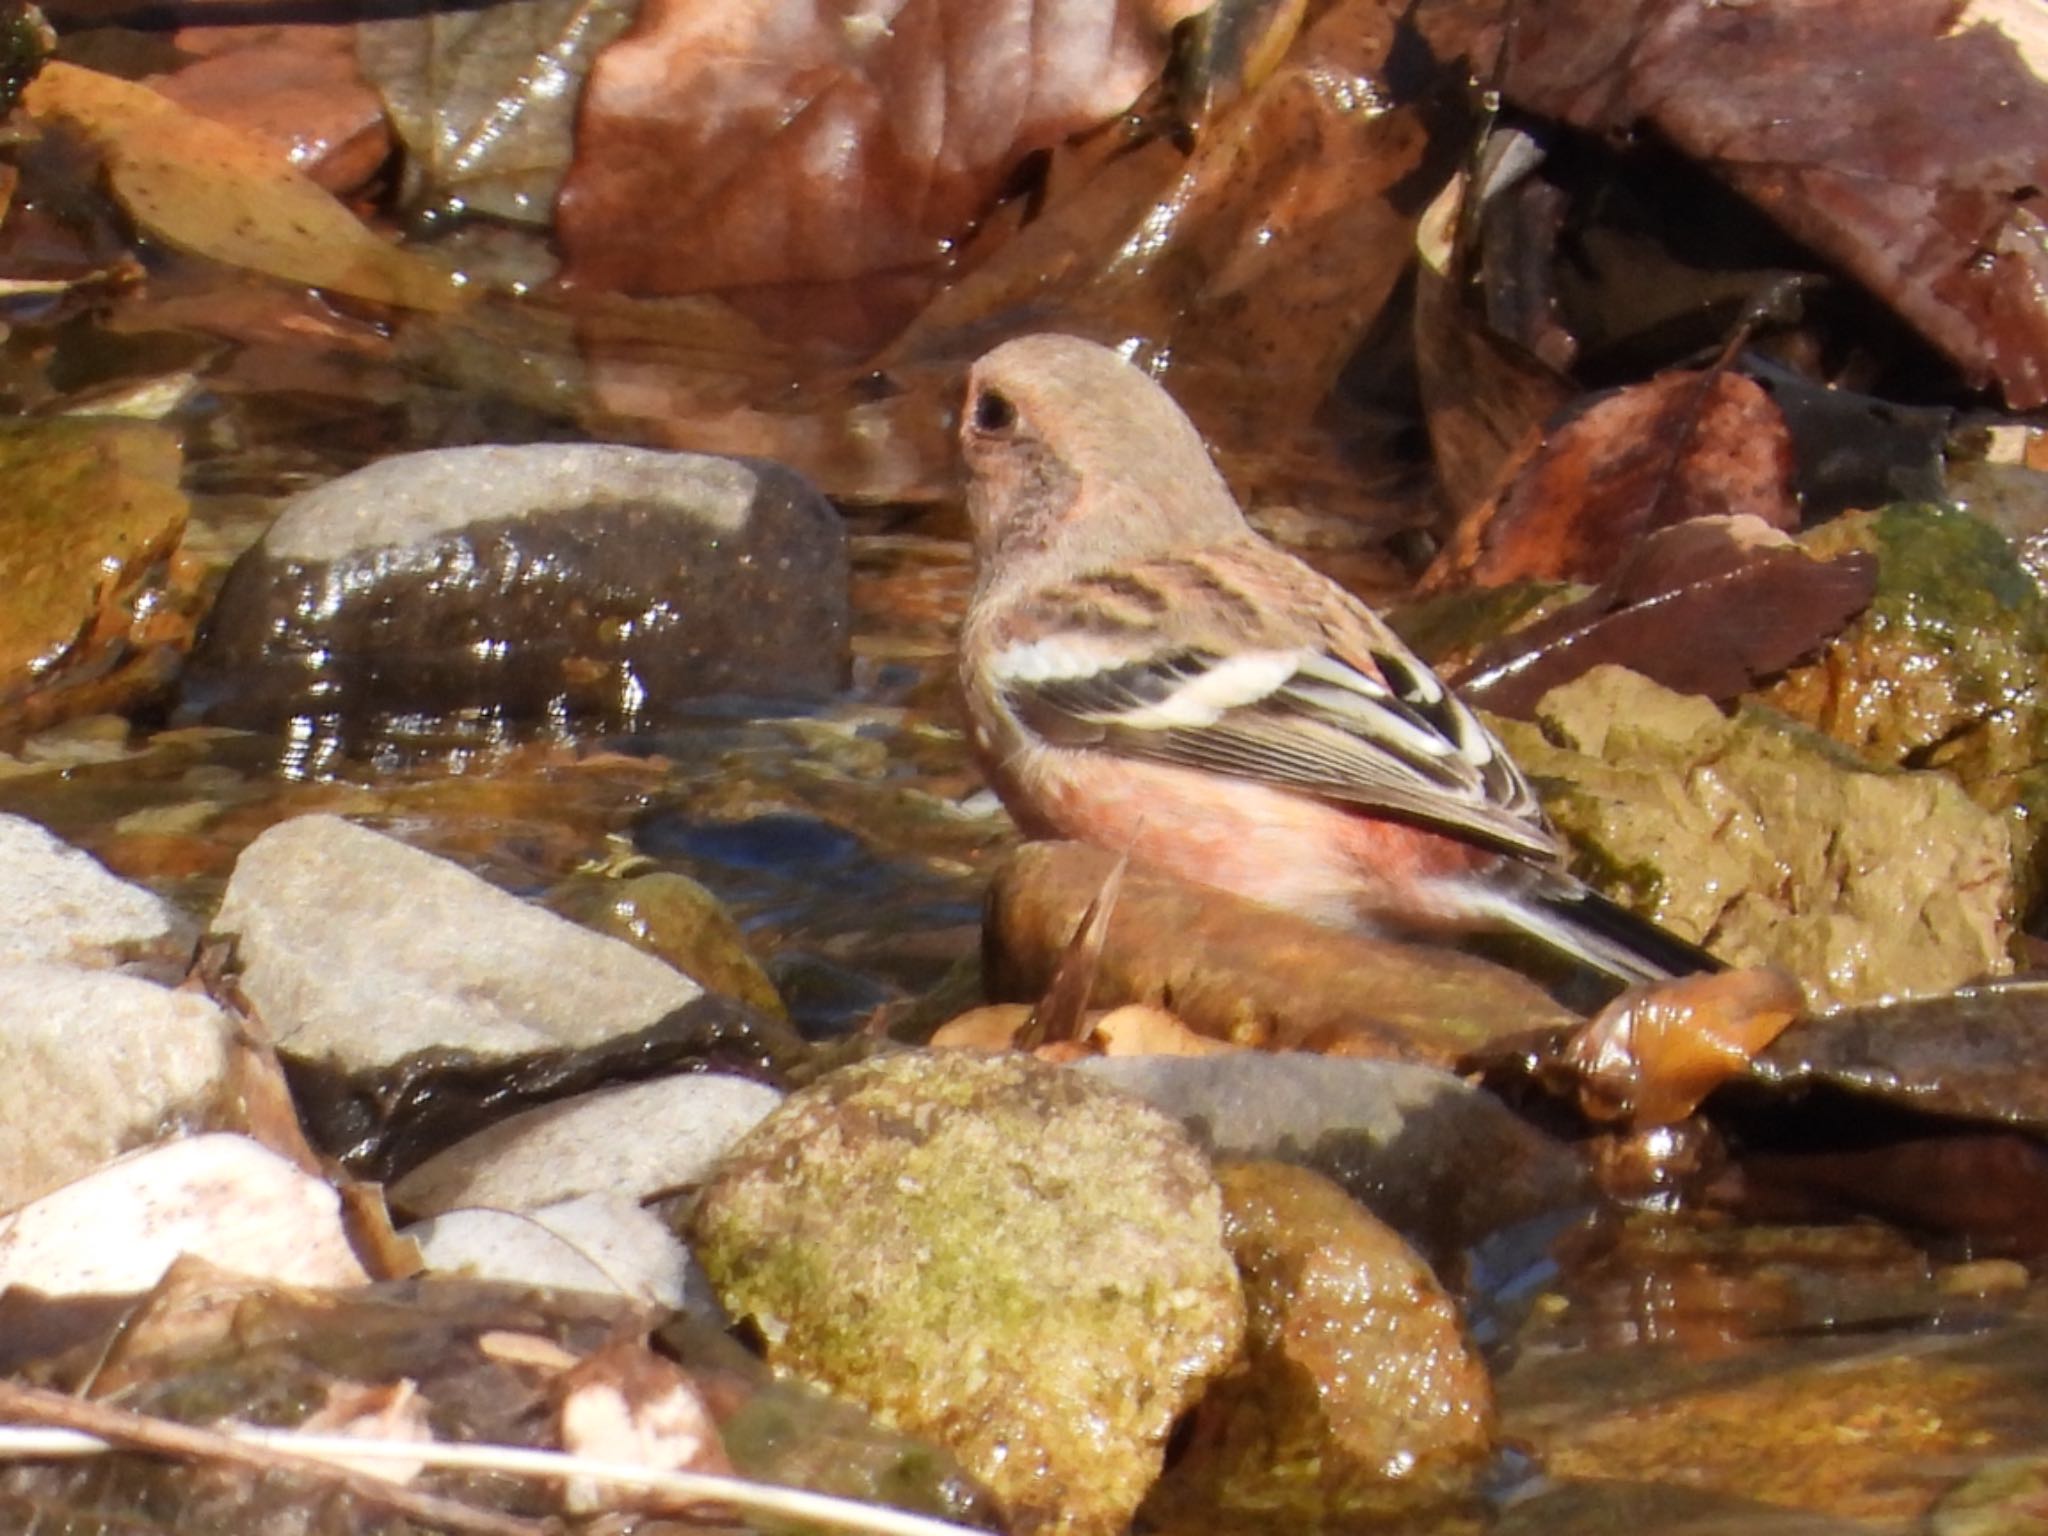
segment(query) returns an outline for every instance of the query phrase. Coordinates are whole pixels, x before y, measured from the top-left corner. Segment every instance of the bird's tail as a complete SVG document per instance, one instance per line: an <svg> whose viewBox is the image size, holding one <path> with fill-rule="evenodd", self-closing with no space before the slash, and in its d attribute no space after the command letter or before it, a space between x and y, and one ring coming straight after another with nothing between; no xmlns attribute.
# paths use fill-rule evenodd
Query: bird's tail
<svg viewBox="0 0 2048 1536"><path fill-rule="evenodd" d="M1726 965L1708 952L1614 902L1574 879L1545 880L1540 886L1520 891L1493 907L1493 915L1506 926L1531 937L1627 985L1724 969Z"/></svg>

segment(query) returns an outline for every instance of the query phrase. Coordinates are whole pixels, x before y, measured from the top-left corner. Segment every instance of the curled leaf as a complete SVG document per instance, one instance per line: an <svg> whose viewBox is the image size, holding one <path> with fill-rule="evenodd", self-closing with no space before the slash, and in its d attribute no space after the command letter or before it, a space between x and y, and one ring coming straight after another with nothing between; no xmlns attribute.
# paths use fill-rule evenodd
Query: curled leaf
<svg viewBox="0 0 2048 1536"><path fill-rule="evenodd" d="M1715 1087L1747 1069L1750 1060L1804 1012L1801 986L1782 972L1759 968L1680 978L1636 988L1622 994L1572 1035L1563 1048L1561 1063L1578 1077L1580 1107L1596 1120L1626 1119L1636 1126L1667 1125L1688 1117Z"/></svg>

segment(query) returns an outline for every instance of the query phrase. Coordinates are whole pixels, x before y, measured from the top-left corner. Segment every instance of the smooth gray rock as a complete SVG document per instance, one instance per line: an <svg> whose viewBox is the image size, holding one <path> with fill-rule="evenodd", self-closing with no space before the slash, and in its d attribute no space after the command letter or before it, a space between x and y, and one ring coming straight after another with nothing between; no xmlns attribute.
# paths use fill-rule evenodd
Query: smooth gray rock
<svg viewBox="0 0 2048 1536"><path fill-rule="evenodd" d="M461 1052L490 1059L595 1045L647 1027L703 994L698 984L650 956L523 902L444 860L333 816L315 814L284 822L265 831L241 854L213 925L214 932L238 934L243 987L285 1051L344 1072L370 1072L428 1052Z"/></svg>
<svg viewBox="0 0 2048 1536"><path fill-rule="evenodd" d="M620 1194L598 1193L522 1212L471 1207L453 1210L405 1228L402 1234L418 1242L427 1270L542 1287L599 1292L676 1309L688 1300L690 1267L689 1251L660 1218Z"/></svg>
<svg viewBox="0 0 2048 1536"><path fill-rule="evenodd" d="M518 728L624 730L657 724L707 694L823 697L842 684L848 664L848 555L838 513L797 473L777 464L600 444L539 444L437 450L388 458L297 497L230 573L184 678L186 704L217 723L278 728L345 751L385 735L492 736Z"/></svg>
<svg viewBox="0 0 2048 1536"><path fill-rule="evenodd" d="M173 959L188 946L192 925L160 898L111 874L89 855L62 842L40 824L17 816L0 814L0 964L50 961L103 969L136 960Z"/></svg>
<svg viewBox="0 0 2048 1536"><path fill-rule="evenodd" d="M13 1208L91 1172L129 1148L158 1139L179 1126L211 1126L222 1116L231 1046L231 1024L213 1003L196 993L175 991L129 976L49 964L0 964L0 1209Z"/></svg>
<svg viewBox="0 0 2048 1536"><path fill-rule="evenodd" d="M721 1074L689 1074L592 1092L517 1114L427 1160L392 1186L392 1198L404 1210L427 1215L477 1205L521 1212L601 1190L640 1200L702 1182L725 1151L783 1099L779 1091L745 1078Z"/></svg>
<svg viewBox="0 0 2048 1536"><path fill-rule="evenodd" d="M1213 1057L1140 1056L1094 1059L1075 1068L1116 1085L1180 1119L1214 1154L1294 1161L1324 1174L1412 1240L1438 1255L1466 1247L1502 1227L1596 1199L1584 1162L1569 1147L1530 1126L1494 1098L1449 1073L1413 1064L1284 1052L1245 1052Z"/></svg>

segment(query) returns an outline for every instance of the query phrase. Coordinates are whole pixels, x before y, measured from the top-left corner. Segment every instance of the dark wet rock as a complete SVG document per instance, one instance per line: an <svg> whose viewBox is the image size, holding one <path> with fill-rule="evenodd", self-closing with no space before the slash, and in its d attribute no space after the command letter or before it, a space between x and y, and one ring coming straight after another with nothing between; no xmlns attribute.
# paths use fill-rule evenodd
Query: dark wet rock
<svg viewBox="0 0 2048 1536"><path fill-rule="evenodd" d="M804 480L776 464L602 445L451 448L387 459L299 496L230 573L187 677L186 701L213 722L294 729L320 747L348 747L382 734L485 737L523 729L636 730L671 719L684 701L725 693L818 698L838 688L847 666L848 558L838 515Z"/></svg>
<svg viewBox="0 0 2048 1536"><path fill-rule="evenodd" d="M1315 1169L1432 1254L1450 1255L1505 1227L1586 1204L1595 1198L1581 1157L1508 1110L1498 1099L1443 1071L1404 1063L1335 1059L1304 1053L1240 1053L1227 1058L1155 1057L1102 1058L1072 1068L1099 1077L1179 1118L1217 1156L1282 1160Z"/></svg>
<svg viewBox="0 0 2048 1536"><path fill-rule="evenodd" d="M505 1058L562 1047L590 1046L646 1027L699 997L702 990L687 976L623 943L600 936L499 890L447 861L333 816L313 815L282 822L244 849L212 925L216 933L237 935L242 986L284 1051L350 1071L384 1067L428 1051Z"/></svg>
<svg viewBox="0 0 2048 1536"><path fill-rule="evenodd" d="M1159 1470L1170 1423L1237 1354L1245 1315L1236 1275L1222 1244L1222 1205L1207 1162L1175 1124L1133 1097L1021 1055L991 1059L923 1052L886 1056L831 1074L791 1098L739 1144L703 1194L693 1222L693 1245L725 1307L760 1335L772 1363L947 1446L1005 1502L1012 1530L1119 1532Z"/></svg>
<svg viewBox="0 0 2048 1536"><path fill-rule="evenodd" d="M2048 981L2016 979L1929 998L1844 1009L1798 1021L1754 1060L1752 1079L1801 1094L1820 1088L1833 1089L1913 1113L2002 1126L2048 1138Z"/></svg>
<svg viewBox="0 0 2048 1536"><path fill-rule="evenodd" d="M1187 1450L1148 1502L1148 1512L1167 1524L1308 1530L1333 1528L1442 1501L1463 1492L1491 1446L1492 1392L1486 1369L1464 1338L1457 1308L1425 1263L1394 1233L1326 1179L1290 1164L1228 1163L1217 1170L1224 1193L1226 1237L1245 1285L1249 1321L1245 1365L1213 1386L1196 1411Z"/></svg>
<svg viewBox="0 0 2048 1536"><path fill-rule="evenodd" d="M452 1210L403 1229L402 1235L417 1242L427 1271L530 1286L607 1293L652 1306L679 1308L688 1300L689 1255L662 1220L625 1194L599 1193L520 1211L472 1207Z"/></svg>
<svg viewBox="0 0 2048 1536"><path fill-rule="evenodd" d="M1763 700L1880 764L1944 769L1958 779L1978 803L2007 817L2029 904L2044 884L2038 865L2039 815L2048 802L2048 603L2013 545L1989 524L1959 510L1905 504L1835 519L1802 540L1810 552L1827 557L1848 550L1867 550L1879 558L1878 590L1868 610L1810 664L1793 669Z"/></svg>
<svg viewBox="0 0 2048 1536"><path fill-rule="evenodd" d="M1503 741L1536 782L1549 813L1574 845L1576 867L1594 884L1735 965L1774 965L1797 976L1816 1003L1940 991L2008 969L2007 944L2014 908L2010 842L2003 818L1974 804L1947 773L1883 771L1771 710L1750 705L1728 719L1706 700L1674 694L1621 668L1606 666L1545 696L1534 725L1498 720Z"/></svg>
<svg viewBox="0 0 2048 1536"><path fill-rule="evenodd" d="M124 421L52 420L0 428L0 478L9 488L0 516L0 652L0 732L30 730L77 715L120 708L167 684L190 641L194 607L189 571L170 558L185 530L188 503L179 488L181 455L176 435L154 425Z"/></svg>
<svg viewBox="0 0 2048 1536"><path fill-rule="evenodd" d="M1247 1045L1377 1057L1446 1066L1497 1036L1569 1021L1571 1017L1531 982L1503 968L1440 946L1404 944L1322 926L1221 893L1131 869L1123 879L1091 993L1094 1007L1163 1003L1195 1031ZM1028 844L998 873L989 896L989 992L997 1000L1035 1001L1043 995L1084 911L1101 891L1117 859L1101 850L1067 842Z"/></svg>
<svg viewBox="0 0 2048 1536"><path fill-rule="evenodd" d="M429 1216L461 1206L487 1206L521 1212L589 1193L611 1191L641 1200L700 1183L734 1142L774 1108L782 1096L777 1090L744 1078L715 1074L691 1074L595 1091L516 1114L432 1157L392 1186L392 1199L406 1211Z"/></svg>
<svg viewBox="0 0 2048 1536"><path fill-rule="evenodd" d="M90 1172L118 1153L185 1127L218 1127L230 1111L231 1024L213 1003L196 993L173 991L138 978L49 964L0 964L0 1208L15 1206Z"/></svg>
<svg viewBox="0 0 2048 1536"><path fill-rule="evenodd" d="M0 965L46 960L93 968L131 965L159 973L181 972L194 935L192 924L154 894L115 877L90 856L65 844L37 823L17 816L0 815Z"/></svg>
<svg viewBox="0 0 2048 1536"><path fill-rule="evenodd" d="M692 878L670 870L618 879L580 874L548 896L547 907L600 933L631 943L699 981L707 990L738 999L771 1015L785 1012L776 987L748 948L738 924L710 890Z"/></svg>

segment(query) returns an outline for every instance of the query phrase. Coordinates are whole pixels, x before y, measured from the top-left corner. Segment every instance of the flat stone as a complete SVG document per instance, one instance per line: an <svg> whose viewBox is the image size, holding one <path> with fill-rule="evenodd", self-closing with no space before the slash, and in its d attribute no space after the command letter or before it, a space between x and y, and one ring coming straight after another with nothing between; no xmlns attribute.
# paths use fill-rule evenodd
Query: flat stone
<svg viewBox="0 0 2048 1536"><path fill-rule="evenodd" d="M625 1196L604 1192L521 1212L479 1208L460 1208L407 1227L402 1234L418 1242L427 1270L545 1288L597 1292L672 1309L685 1305L690 1267L689 1253L661 1219Z"/></svg>
<svg viewBox="0 0 2048 1536"><path fill-rule="evenodd" d="M848 555L839 516L808 482L780 464L600 444L543 444L434 450L385 459L297 497L230 573L184 681L186 704L217 723L280 729L343 751L383 734L493 735L508 730L636 730L674 717L687 701L718 694L823 697L842 684L848 664Z"/></svg>
<svg viewBox="0 0 2048 1536"><path fill-rule="evenodd" d="M42 963L0 965L0 1208L16 1207L89 1173L126 1150L158 1139L180 1126L216 1126L224 1113L233 1027L213 1002L195 993L174 991L134 977Z"/></svg>
<svg viewBox="0 0 2048 1536"><path fill-rule="evenodd" d="M612 1192L639 1200L701 1183L732 1144L770 1112L783 1097L779 1091L749 1079L723 1074L688 1074L592 1092L517 1114L427 1160L392 1186L392 1199L406 1211L429 1215L477 1205L522 1212L594 1192Z"/></svg>
<svg viewBox="0 0 2048 1536"><path fill-rule="evenodd" d="M186 951L193 926L158 896L114 876L89 855L62 842L40 824L14 815L0 815L0 965L49 960L100 969L138 960L172 960Z"/></svg>
<svg viewBox="0 0 2048 1536"><path fill-rule="evenodd" d="M694 981L626 944L605 938L507 894L452 863L336 817L318 814L283 822L261 834L240 856L213 925L214 932L238 935L243 987L284 1051L345 1072L372 1071L431 1051L491 1059L595 1045L645 1028L703 994Z"/></svg>

